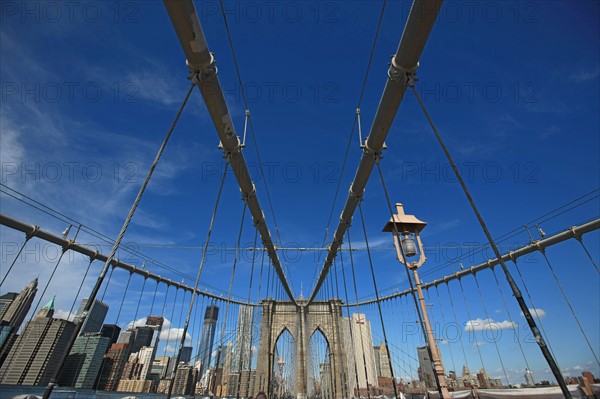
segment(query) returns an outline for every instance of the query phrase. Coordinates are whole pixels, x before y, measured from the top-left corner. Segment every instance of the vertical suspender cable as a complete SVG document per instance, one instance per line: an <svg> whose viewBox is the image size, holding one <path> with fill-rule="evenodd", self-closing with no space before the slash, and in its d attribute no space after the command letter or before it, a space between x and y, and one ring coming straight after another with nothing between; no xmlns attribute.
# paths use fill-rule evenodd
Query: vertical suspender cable
<svg viewBox="0 0 600 399"><path fill-rule="evenodd" d="M582 325L573 307L568 298L564 289L557 276L555 271L546 254L544 249L539 249L542 254L550 271L554 278L560 290L562 295L566 302L580 330L587 344L590 351L594 357L598 365L600 365L600 361L591 344L587 335L584 330Z"/></svg>
<svg viewBox="0 0 600 399"><path fill-rule="evenodd" d="M507 304L506 300L500 286L499 281L496 275L494 268L492 266L492 273L503 302L505 308L512 326L513 326L513 330L515 334L515 338L517 342L524 360L527 369L531 370L527 358L525 354L520 340L518 336L518 328L517 323L515 323Z"/></svg>
<svg viewBox="0 0 600 399"><path fill-rule="evenodd" d="M10 273L17 260L18 260L21 253L30 239L31 239L32 235L26 233L26 237L17 254L0 283L0 288L4 283L4 282Z"/></svg>
<svg viewBox="0 0 600 399"><path fill-rule="evenodd" d="M484 301L483 297L477 277L476 273L473 274L479 296L487 319L490 324L492 319L491 319ZM496 351L498 355L501 366L506 382L507 386L510 385L504 364L504 363L496 340L494 336L494 343ZM488 324L491 328L494 325Z"/></svg>
<svg viewBox="0 0 600 399"><path fill-rule="evenodd" d="M398 397L398 393L393 371L391 355L389 349L387 335L383 318L376 280L371 256L365 223L362 209L362 205L359 201L359 212L360 216L365 239L365 243L367 250L373 284L377 301L377 305L383 336L388 359L391 375L394 382L393 384L395 397Z"/></svg>
<svg viewBox="0 0 600 399"><path fill-rule="evenodd" d="M371 399L369 384L368 372L365 351L362 326L364 325L360 321L360 311L358 293L356 282L355 270L353 258L351 249L350 251L349 254L350 258L353 284L356 301L356 305L359 319L359 326L360 340L362 352L363 362L366 382L367 394L367 398ZM349 247L352 248L350 233L350 229L347 230L348 243ZM366 320L366 314L365 317ZM360 397L360 391L359 394Z"/></svg>
<svg viewBox="0 0 600 399"><path fill-rule="evenodd" d="M435 370L433 362L433 350L428 343L426 327L423 316L420 309L415 288L408 267L404 267L410 287L410 291L414 302L416 311L423 335L429 358L432 363L432 368ZM381 168L379 160L381 159L377 157L375 162L382 185L391 219L394 220L394 213L385 181ZM438 374L434 371L434 376L440 397L443 397L442 387L440 383ZM402 245L398 247L402 259L397 259L407 266L408 263ZM392 223L394 237L399 242L401 242L401 238L395 223Z"/></svg>
<svg viewBox="0 0 600 399"><path fill-rule="evenodd" d="M353 357L354 368L355 374L355 382L358 393L358 397L360 397L360 390L358 374L358 369L356 357L353 333L352 324L352 318L350 312L349 303L349 299L346 280L345 271L343 260L343 251L340 251L340 258L344 290L346 302L349 305L345 308L347 309L348 323L349 332L351 344L351 349ZM351 247L349 245L349 251L351 251ZM353 397L355 392L352 392Z"/></svg>
<svg viewBox="0 0 600 399"><path fill-rule="evenodd" d="M197 291L205 262L209 244L218 208L223 188L229 165L229 161L227 160L221 180L214 209L212 214L206 239L202 254L202 256L195 281L193 294ZM192 295L190 299L190 303L183 329L183 333L179 345L179 349L176 358L176 363L174 369L176 371L181 358L181 354L185 341L185 336L187 332L196 297L195 295ZM172 380L169 384L167 399L171 398L174 380Z"/></svg>
<svg viewBox="0 0 600 399"><path fill-rule="evenodd" d="M151 166L149 171L125 220L118 236L113 245L105 263L95 284L89 296L88 301L85 307L82 320L76 327L73 337L67 347L67 354L74 344L74 339L78 334L97 295L111 263L112 263L123 238L140 201L160 159L165 149L170 137L189 98L195 85L193 83L187 92L183 102L162 143ZM63 367L66 357L65 355L48 385L44 394L44 399L48 398L54 388L56 376L59 375Z"/></svg>

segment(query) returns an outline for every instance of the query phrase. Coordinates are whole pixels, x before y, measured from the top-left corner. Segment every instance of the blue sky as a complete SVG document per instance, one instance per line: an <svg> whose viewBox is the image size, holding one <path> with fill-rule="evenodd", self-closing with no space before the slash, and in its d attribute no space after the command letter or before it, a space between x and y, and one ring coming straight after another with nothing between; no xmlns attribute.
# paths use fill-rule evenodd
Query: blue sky
<svg viewBox="0 0 600 399"><path fill-rule="evenodd" d="M115 237L188 86L184 57L162 2L90 2L78 4L7 1L2 3L0 149L3 183L111 237ZM421 59L417 87L462 171L493 235L498 237L599 187L600 78L598 2L554 2L446 2ZM260 176L256 149L250 139L245 152L272 235L276 229L265 194L265 179L271 196L283 247L322 246L380 10L380 2L281 2L276 7L262 2L224 2L267 179ZM218 139L198 92L194 92L124 240L148 256L195 277L224 165ZM486 241L412 94L407 94L390 132L382 167L392 200L404 203L406 211L430 223L423 233L429 260L421 270L425 282L452 272L457 268L456 256ZM536 255L522 271L537 307L545 311L543 320L563 368L576 375L579 367L599 372L541 256ZM578 242L558 245L547 252L590 338L599 353L598 276ZM212 240L220 250L210 252L201 283L227 293L234 253L223 249L235 247L243 205L232 173L228 174ZM367 134L386 79L389 59L397 47L409 9L408 1L387 3L361 108L363 135ZM217 1L196 4L209 46L217 58L220 79L239 135L243 131L244 107ZM381 185L374 174L365 192L364 209L371 247L389 248L393 240L380 230L389 217ZM308 295L320 264L314 253L281 252L294 293ZM380 291L406 288L405 273L391 251L377 250L373 256ZM40 243L37 257L18 264L24 272L10 276L2 290L18 290L39 273L48 278L54 252ZM1 212L60 234L66 224L2 194ZM597 191L583 205L541 223L548 235L599 216ZM68 309L72 300L60 290L80 284L85 260L75 255L48 288L46 296L56 294L59 308ZM361 154L355 132L329 230L331 236ZM457 287L452 285L461 326L470 319L487 319L472 280L464 280L471 313L469 318ZM480 277L490 317L499 322L509 320L490 272ZM365 251L355 254L361 298L374 295ZM240 262L232 293L243 298L247 297L250 255ZM134 280L120 322L132 318L142 282ZM537 378L549 378L537 349L529 344L527 353ZM505 368L523 370L517 347L506 344ZM22 237L2 227L3 245L19 244ZM590 252L598 260L598 232L584 238ZM523 228L502 245L521 245L529 240ZM117 304L125 282L122 278L106 293ZM480 347L488 351L490 374L499 367L492 344ZM365 245L358 218L352 231L353 245ZM251 223L245 223L242 244L252 245L254 234ZM459 261L468 267L491 256L490 252ZM150 270L177 280L183 278L149 263ZM511 296L503 286L514 320L520 317ZM98 239L82 233L81 242L96 243ZM116 319L118 306L112 306L108 318ZM13 258L2 256L2 271ZM142 260L125 254L133 264L141 265ZM445 360L449 359L447 345L441 345Z"/></svg>

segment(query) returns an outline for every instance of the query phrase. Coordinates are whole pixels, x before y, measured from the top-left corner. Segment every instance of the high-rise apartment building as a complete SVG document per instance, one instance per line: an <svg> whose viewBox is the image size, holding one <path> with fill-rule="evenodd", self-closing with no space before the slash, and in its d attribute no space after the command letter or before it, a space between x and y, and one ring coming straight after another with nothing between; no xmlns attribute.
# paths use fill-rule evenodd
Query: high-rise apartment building
<svg viewBox="0 0 600 399"><path fill-rule="evenodd" d="M365 314L356 313L350 318L343 318L340 326L343 336L343 343L345 348L347 348L346 365L346 372L348 384L348 394L354 396L358 396L359 391L361 395L366 395L368 386L373 387L378 386L378 379L375 356L372 340L372 332L370 323L366 318ZM363 352L366 365L366 374L363 366L359 367L357 380L354 366L356 360L357 364L363 365Z"/></svg>
<svg viewBox="0 0 600 399"><path fill-rule="evenodd" d="M26 316L29 311L37 290L38 279L36 278L11 300L10 297L13 297L13 293L4 299L4 308L2 317L0 321L0 324L12 327L14 332L19 329Z"/></svg>
<svg viewBox="0 0 600 399"><path fill-rule="evenodd" d="M100 371L104 355L108 349L110 343L110 339L101 335L98 331L94 333L87 333L82 336L77 337L63 367L58 379L58 384L62 386L74 387L81 389L93 389L96 380Z"/></svg>
<svg viewBox="0 0 600 399"><path fill-rule="evenodd" d="M211 304L206 308L204 322L199 348L199 358L201 362L199 370L200 378L201 378L210 365L212 355L216 326L218 318L219 308L213 304Z"/></svg>
<svg viewBox="0 0 600 399"><path fill-rule="evenodd" d="M239 372L250 369L252 342L253 307L249 306L240 306L239 310L237 328L231 363L231 372Z"/></svg>
<svg viewBox="0 0 600 399"><path fill-rule="evenodd" d="M105 354L98 385L98 389L103 390L112 391L116 390L120 378L129 355L129 343L116 343L111 345L107 353Z"/></svg>
<svg viewBox="0 0 600 399"><path fill-rule="evenodd" d="M75 331L75 324L66 320L52 318L54 311L54 299L51 299L38 313L26 327L23 332L16 340L11 351L0 369L0 383L6 384L33 385L45 385L54 377L63 358L67 353L69 343Z"/></svg>

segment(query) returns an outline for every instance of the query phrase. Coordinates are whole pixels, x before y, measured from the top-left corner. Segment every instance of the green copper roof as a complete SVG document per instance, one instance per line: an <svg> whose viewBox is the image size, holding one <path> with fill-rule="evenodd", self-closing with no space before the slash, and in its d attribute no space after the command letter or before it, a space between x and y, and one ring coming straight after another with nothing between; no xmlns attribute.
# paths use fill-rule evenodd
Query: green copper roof
<svg viewBox="0 0 600 399"><path fill-rule="evenodd" d="M47 304L43 306L43 308L54 309L55 296L53 296L53 297Z"/></svg>

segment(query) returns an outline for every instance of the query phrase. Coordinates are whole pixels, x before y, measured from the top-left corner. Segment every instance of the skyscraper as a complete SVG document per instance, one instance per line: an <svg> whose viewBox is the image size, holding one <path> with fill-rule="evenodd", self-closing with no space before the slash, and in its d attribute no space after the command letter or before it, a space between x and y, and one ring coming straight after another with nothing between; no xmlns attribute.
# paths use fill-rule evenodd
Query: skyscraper
<svg viewBox="0 0 600 399"><path fill-rule="evenodd" d="M110 344L116 343L118 339L121 329L120 327L114 324L103 324L101 332L102 336L106 337L110 339Z"/></svg>
<svg viewBox="0 0 600 399"><path fill-rule="evenodd" d="M199 348L199 358L201 362L199 372L200 379L201 378L210 365L214 341L217 320L218 316L219 308L213 304L211 304L206 308L202 333Z"/></svg>
<svg viewBox="0 0 600 399"><path fill-rule="evenodd" d="M252 337L251 333L253 317L253 307L249 306L240 306L239 309L237 329L236 334L231 363L231 372L239 372L250 369L250 365L252 345L251 341Z"/></svg>
<svg viewBox="0 0 600 399"><path fill-rule="evenodd" d="M343 336L343 342L348 354L346 361L346 372L348 383L348 391L351 396L358 396L359 388L362 395L366 395L367 383L371 386L378 386L377 372L372 341L372 332L370 323L366 318L365 314L354 313L351 318L342 318L341 329ZM362 365L363 359L363 352L366 365L366 375L363 367L359 367L358 374L358 382L356 376L354 365L356 363Z"/></svg>
<svg viewBox="0 0 600 399"><path fill-rule="evenodd" d="M0 320L2 320L5 313L8 308L12 303L14 300L18 295L18 293L14 292L8 292L0 297Z"/></svg>
<svg viewBox="0 0 600 399"><path fill-rule="evenodd" d="M9 300L10 304L5 308L4 313L0 322L3 325L7 325L13 328L14 333L18 330L29 311L37 290L38 279L36 278L27 286L12 300L6 299L5 301Z"/></svg>
<svg viewBox="0 0 600 399"><path fill-rule="evenodd" d="M171 393L181 395L193 395L196 381L197 377L197 370L191 366L186 364L180 364L177 369L175 377L173 384L173 389Z"/></svg>
<svg viewBox="0 0 600 399"><path fill-rule="evenodd" d="M83 389L92 389L101 368L103 357L107 350L110 344L110 339L101 335L98 331L94 333L87 333L82 336L77 337L61 371L58 380L58 385L73 387Z"/></svg>
<svg viewBox="0 0 600 399"><path fill-rule="evenodd" d="M101 373L98 385L98 389L103 390L112 391L116 389L124 367L128 359L129 351L129 343L114 343L110 348L104 357L103 364L101 368Z"/></svg>
<svg viewBox="0 0 600 399"><path fill-rule="evenodd" d="M119 337L117 343L125 343L129 344L129 353L136 353L143 347L151 347L154 330L154 328L146 326L138 326L123 332Z"/></svg>
<svg viewBox="0 0 600 399"><path fill-rule="evenodd" d="M134 353L139 351L143 347L151 347L154 330L152 327L144 326L139 326L134 328L134 338L130 349L130 353Z"/></svg>
<svg viewBox="0 0 600 399"><path fill-rule="evenodd" d="M66 354L69 343L75 330L75 324L65 320L52 318L54 311L54 298L42 308L17 339L5 362L0 369L0 384L46 385L55 376L62 359Z"/></svg>
<svg viewBox="0 0 600 399"><path fill-rule="evenodd" d="M181 357L180 361L187 364L191 361L192 349L194 349L190 346L184 346L182 349L181 353Z"/></svg>
<svg viewBox="0 0 600 399"><path fill-rule="evenodd" d="M390 367L390 363L387 348L383 342L379 347L379 364L380 376L384 378L391 378L392 376Z"/></svg>
<svg viewBox="0 0 600 399"><path fill-rule="evenodd" d="M94 300L94 301L80 330L79 336L82 336L87 333L99 332L101 329L108 310L108 305L98 300ZM84 316L84 309L88 302L88 298L84 298L81 302L80 306L76 313L75 317L73 321L76 323L80 323Z"/></svg>
<svg viewBox="0 0 600 399"><path fill-rule="evenodd" d="M535 386L535 382L534 380L533 373L527 367L525 370L524 376L526 384L526 385L531 387Z"/></svg>
<svg viewBox="0 0 600 399"><path fill-rule="evenodd" d="M420 377L421 381L425 382L427 388L436 388L437 384L432 361L429 352L427 345L422 347L418 347L417 350L419 362L421 373ZM443 367L443 361L441 355L441 353L438 348L438 351L442 365ZM465 372L465 368L463 368L463 375ZM468 374L468 369L466 369L466 370Z"/></svg>

